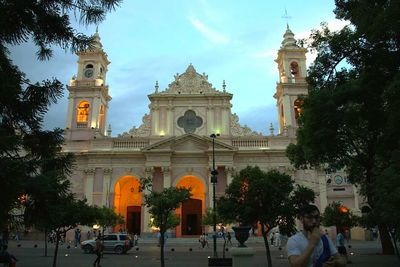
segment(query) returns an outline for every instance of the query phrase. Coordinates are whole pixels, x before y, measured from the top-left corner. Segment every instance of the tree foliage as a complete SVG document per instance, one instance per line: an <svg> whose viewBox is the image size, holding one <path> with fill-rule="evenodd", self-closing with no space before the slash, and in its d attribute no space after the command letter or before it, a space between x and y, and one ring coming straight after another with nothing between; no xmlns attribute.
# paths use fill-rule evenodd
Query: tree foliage
<svg viewBox="0 0 400 267"><path fill-rule="evenodd" d="M42 129L44 116L50 105L55 103L63 96L63 85L56 78L32 83L18 67L12 63L7 47L20 44L32 40L38 49L37 54L39 60L48 59L52 56L52 46L56 46L76 52L86 48L92 48L92 38L77 32L71 25L71 16L78 16L80 22L86 25L103 21L106 13L114 9L119 4L120 0L82 0L50 1L18 0L14 1L0 1L0 8L4 14L0 19L0 161L2 188L0 196L0 228L5 229L10 219L10 211L19 205L17 198L26 194L36 207L43 206L60 190L67 195L68 181L56 178L68 174L72 165L71 155L65 154L59 154L63 138L61 129L46 131ZM43 210L36 216L43 216L50 211ZM39 197L39 192L46 194Z"/></svg>
<svg viewBox="0 0 400 267"><path fill-rule="evenodd" d="M340 204L340 203L335 202L330 204L325 208L325 209L322 215L322 221L321 221L324 226L335 226L339 229L347 228L355 226L358 224L359 218L358 216L354 215L354 213L349 210L345 207Z"/></svg>
<svg viewBox="0 0 400 267"><path fill-rule="evenodd" d="M351 24L336 32L331 32L324 23L322 29L313 31L310 37L310 49L318 53L317 58L310 68L308 78L309 86L309 95L305 97L299 122L297 145L291 144L287 150L288 157L297 168L305 168L328 164L330 169L345 169L351 182L357 185L361 194L365 196L370 206L379 219L384 218L378 214L394 203L383 195L377 194L376 188L385 184L384 173L396 164L395 156L400 150L400 127L400 111L398 107L400 103L400 38L400 24L397 18L400 11L399 1L336 0L335 15L340 19L347 19ZM387 220L377 220L384 253L393 253L393 247L389 238ZM386 204L383 210L378 209L378 201Z"/></svg>
<svg viewBox="0 0 400 267"><path fill-rule="evenodd" d="M163 267L165 266L164 255L164 243L165 234L167 230L177 226L180 221L178 216L174 213L177 208L184 202L188 200L191 196L190 189L173 187L165 188L162 191L158 192L152 190L152 178L142 178L140 182L141 182L141 189L144 193L145 203L149 209L148 211L153 219L152 225L159 228L160 238L160 244L161 266Z"/></svg>
<svg viewBox="0 0 400 267"><path fill-rule="evenodd" d="M298 208L302 205L307 204L313 201L315 197L314 192L310 189L295 184L289 175L283 174L273 170L265 172L258 167L249 166L233 176L233 180L227 188L224 196L219 199L217 205L217 209L219 214L223 220L235 220L244 225L252 225L260 223L265 245L268 262L268 266L272 266L271 257L267 238L270 230L279 225L280 234L289 235L295 232L295 219Z"/></svg>

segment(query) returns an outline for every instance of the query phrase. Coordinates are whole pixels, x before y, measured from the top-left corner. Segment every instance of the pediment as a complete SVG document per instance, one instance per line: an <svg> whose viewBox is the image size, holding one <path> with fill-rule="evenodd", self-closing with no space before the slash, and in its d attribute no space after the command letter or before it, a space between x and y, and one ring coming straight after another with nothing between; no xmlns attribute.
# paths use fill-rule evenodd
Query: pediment
<svg viewBox="0 0 400 267"><path fill-rule="evenodd" d="M190 133L176 137L172 137L165 140L160 141L150 145L142 149L143 152L148 152L155 151L160 152L164 151L177 152L204 152L212 150L212 138L209 137L196 135L196 134ZM235 151L238 149L215 139L215 150Z"/></svg>

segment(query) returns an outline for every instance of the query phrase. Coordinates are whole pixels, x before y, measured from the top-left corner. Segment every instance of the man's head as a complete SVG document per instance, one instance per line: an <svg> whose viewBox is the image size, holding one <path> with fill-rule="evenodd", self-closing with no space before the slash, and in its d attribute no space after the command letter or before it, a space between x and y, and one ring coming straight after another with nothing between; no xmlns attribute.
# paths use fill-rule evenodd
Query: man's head
<svg viewBox="0 0 400 267"><path fill-rule="evenodd" d="M312 231L314 227L319 227L320 225L320 213L318 208L314 205L306 205L302 207L301 207L299 211L299 218L303 225L304 230L307 231Z"/></svg>

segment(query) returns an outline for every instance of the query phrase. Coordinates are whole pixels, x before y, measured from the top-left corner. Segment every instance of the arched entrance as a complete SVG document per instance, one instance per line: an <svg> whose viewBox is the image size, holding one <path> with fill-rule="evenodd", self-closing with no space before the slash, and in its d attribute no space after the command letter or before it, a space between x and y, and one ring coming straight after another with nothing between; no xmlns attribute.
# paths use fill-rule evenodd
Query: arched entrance
<svg viewBox="0 0 400 267"><path fill-rule="evenodd" d="M178 187L191 188L191 198L186 202L178 209L177 214L180 215L181 222L179 227L177 227L176 231L176 235L179 236L195 235L197 236L202 233L201 220L205 210L205 187L202 181L195 176L189 175L181 178L175 186Z"/></svg>
<svg viewBox="0 0 400 267"><path fill-rule="evenodd" d="M120 214L124 217L125 223L121 228L129 233L134 233L141 234L141 214L142 198L142 194L139 189L140 183L138 179L132 176L123 176L116 182L114 190L115 194L114 199L114 209L116 213Z"/></svg>

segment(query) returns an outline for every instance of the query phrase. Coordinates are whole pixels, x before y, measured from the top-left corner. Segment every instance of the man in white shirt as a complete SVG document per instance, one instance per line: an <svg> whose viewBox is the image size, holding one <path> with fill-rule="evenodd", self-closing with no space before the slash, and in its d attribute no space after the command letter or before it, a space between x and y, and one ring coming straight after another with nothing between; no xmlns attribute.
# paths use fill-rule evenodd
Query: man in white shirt
<svg viewBox="0 0 400 267"><path fill-rule="evenodd" d="M321 233L320 228L320 213L317 207L313 205L306 205L299 210L299 219L303 225L303 230L290 237L287 244L287 251L289 262L291 267L342 267L346 266L346 261L339 255L335 246L330 239Z"/></svg>

